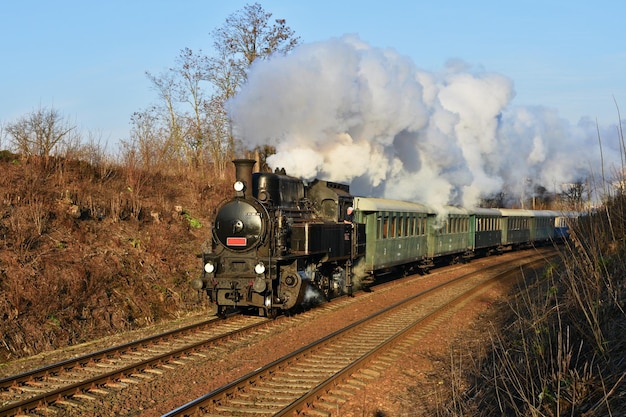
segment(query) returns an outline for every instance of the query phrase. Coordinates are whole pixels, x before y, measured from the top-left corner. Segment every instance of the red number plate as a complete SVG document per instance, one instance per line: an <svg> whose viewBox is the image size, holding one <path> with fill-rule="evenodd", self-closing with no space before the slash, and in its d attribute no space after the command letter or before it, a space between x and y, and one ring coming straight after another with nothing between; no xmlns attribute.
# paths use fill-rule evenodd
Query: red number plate
<svg viewBox="0 0 626 417"><path fill-rule="evenodd" d="M226 242L228 246L246 246L247 244L247 238L243 237L227 237L227 242Z"/></svg>

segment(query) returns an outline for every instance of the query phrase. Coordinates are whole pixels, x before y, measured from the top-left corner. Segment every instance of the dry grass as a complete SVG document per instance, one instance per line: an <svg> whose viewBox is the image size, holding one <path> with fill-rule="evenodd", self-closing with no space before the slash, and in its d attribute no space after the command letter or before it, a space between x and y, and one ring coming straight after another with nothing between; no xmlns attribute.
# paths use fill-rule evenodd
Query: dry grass
<svg viewBox="0 0 626 417"><path fill-rule="evenodd" d="M208 172L173 171L156 168L147 171L138 166L117 163L106 158L94 147L86 154L49 158L45 161L32 157L26 161L7 151L0 153L0 265L0 362L80 342L174 317L198 306L196 294L187 283L199 270L196 255L207 236L214 206L228 193L230 180L207 180Z"/></svg>
<svg viewBox="0 0 626 417"><path fill-rule="evenodd" d="M607 207L607 211L588 217L574 227L575 234L571 242L562 247L560 263L549 265L542 276L528 276L504 310L507 318L493 327L490 333L491 342L487 352L477 355L478 349L454 348L448 379L453 399L432 412L444 416L606 416L626 416L626 315L624 308L626 301L626 256L624 212L621 208L621 202L617 200ZM600 237L608 233L622 238L617 241ZM607 213L613 216L613 230L610 231Z"/></svg>
<svg viewBox="0 0 626 417"><path fill-rule="evenodd" d="M626 196L619 194L614 196L598 211L588 214L572 225L572 240L560 247L560 262L549 266L541 276L528 276L503 313L508 317L503 324L493 325L488 352L480 355L456 347L448 378L453 399L432 412L444 416L622 416L626 414L626 284Z"/></svg>

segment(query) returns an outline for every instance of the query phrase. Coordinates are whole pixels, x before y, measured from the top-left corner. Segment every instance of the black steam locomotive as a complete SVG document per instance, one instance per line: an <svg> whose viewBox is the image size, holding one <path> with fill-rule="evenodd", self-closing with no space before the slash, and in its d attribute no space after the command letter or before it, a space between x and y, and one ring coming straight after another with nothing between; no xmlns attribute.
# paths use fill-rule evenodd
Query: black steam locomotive
<svg viewBox="0 0 626 417"><path fill-rule="evenodd" d="M365 226L347 221L343 216L354 202L347 185L317 180L307 185L300 179L288 176L284 172L266 173L252 173L255 160L241 159L234 161L236 170L235 197L218 205L212 228L212 238L208 250L202 254L203 269L202 276L192 281L192 288L206 291L210 300L217 305L217 315L223 315L228 308L257 309L260 315L271 316L314 301L318 297L329 299L344 293L351 294L353 289L353 277L352 264L365 253Z"/></svg>
<svg viewBox="0 0 626 417"><path fill-rule="evenodd" d="M236 160L235 196L221 204L216 211L209 248L202 255L203 271L200 277L192 281L193 288L205 291L221 316L228 308L254 309L261 315L270 316L338 296L371 284L377 277L392 271L403 273L429 269L436 264L468 259L478 254L498 253L504 250L556 242L567 237L570 224L579 214L539 210L442 207L437 209L420 203L351 195L348 185L318 180L306 184L300 179L288 176L283 172L252 174L254 160ZM345 219L346 213L353 212L354 219Z"/></svg>

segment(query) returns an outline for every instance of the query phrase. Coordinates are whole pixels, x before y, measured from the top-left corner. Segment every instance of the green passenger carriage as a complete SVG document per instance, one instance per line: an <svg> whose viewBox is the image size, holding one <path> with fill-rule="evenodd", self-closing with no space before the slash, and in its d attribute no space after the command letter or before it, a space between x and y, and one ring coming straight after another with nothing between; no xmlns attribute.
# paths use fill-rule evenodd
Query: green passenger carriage
<svg viewBox="0 0 626 417"><path fill-rule="evenodd" d="M499 209L502 215L501 223L502 227L502 246L512 246L514 247L530 243L530 236L532 212L528 210L520 209Z"/></svg>
<svg viewBox="0 0 626 417"><path fill-rule="evenodd" d="M436 217L431 230L429 244L429 257L433 259L442 256L454 254L458 256L467 256L470 251L469 218L468 210L450 206L445 206L440 210L440 214Z"/></svg>
<svg viewBox="0 0 626 417"><path fill-rule="evenodd" d="M546 210L536 210L532 212L533 216L531 227L531 240L534 242L548 241L555 237L555 220L558 216L557 212Z"/></svg>
<svg viewBox="0 0 626 417"><path fill-rule="evenodd" d="M410 263L418 263L423 261L429 256L428 245L428 231L433 225L436 213L433 209L428 206L420 204L377 198L355 197L353 202L355 210L354 222L364 223L367 242L364 260L362 262L364 269L368 273Z"/></svg>
<svg viewBox="0 0 626 417"><path fill-rule="evenodd" d="M476 252L482 252L489 253L493 251L497 251L501 249L502 238L501 221L501 213L498 209L479 208L469 209L470 225L469 231L470 237L470 246Z"/></svg>

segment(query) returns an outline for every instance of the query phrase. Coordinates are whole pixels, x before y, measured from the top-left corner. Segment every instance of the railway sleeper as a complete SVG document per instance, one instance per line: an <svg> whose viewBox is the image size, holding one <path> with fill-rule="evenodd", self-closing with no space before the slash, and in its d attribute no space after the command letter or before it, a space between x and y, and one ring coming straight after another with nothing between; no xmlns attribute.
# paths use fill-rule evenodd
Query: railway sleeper
<svg viewBox="0 0 626 417"><path fill-rule="evenodd" d="M379 378L381 374L380 372L370 369L362 369L356 374L352 376L356 378L361 378L371 380Z"/></svg>
<svg viewBox="0 0 626 417"><path fill-rule="evenodd" d="M351 378L346 381L346 385L350 387L352 387L356 389L361 389L367 386L367 384L361 380L360 379L352 378Z"/></svg>
<svg viewBox="0 0 626 417"><path fill-rule="evenodd" d="M236 407L230 406L220 405L215 407L216 410L220 412L225 412L232 413L229 415L241 415L242 413L241 407ZM254 408L248 408L245 410L246 414L261 414L265 415L273 410L270 408L264 408L256 407Z"/></svg>
<svg viewBox="0 0 626 417"><path fill-rule="evenodd" d="M311 409L307 409L306 414L307 416L316 417L332 417L332 412L336 411L336 405L334 408L329 411L324 411L315 409L315 408Z"/></svg>
<svg viewBox="0 0 626 417"><path fill-rule="evenodd" d="M264 382L264 385L274 388L274 387L279 388L284 388L288 382L289 387L294 388L300 388L306 390L310 390L310 384L304 384L297 380L291 379L288 381L284 381L281 379L279 380L275 379L272 381L268 381Z"/></svg>
<svg viewBox="0 0 626 417"><path fill-rule="evenodd" d="M301 395L308 391L308 389L302 389L287 387L274 387L270 389L263 387L251 386L248 390L255 392L268 392L284 394L289 395L287 394L296 395ZM251 395L253 394L248 394Z"/></svg>
<svg viewBox="0 0 626 417"><path fill-rule="evenodd" d="M315 376L295 375L293 376L278 376L274 377L274 381L285 384L289 384L307 382L311 383L312 382L316 382L320 380L320 378Z"/></svg>
<svg viewBox="0 0 626 417"><path fill-rule="evenodd" d="M269 408L274 407L278 405L288 405L293 401L294 397L292 396L281 396L272 394L267 396L261 397L238 397L230 399L229 402L230 405L236 405L248 407L253 406L265 406Z"/></svg>
<svg viewBox="0 0 626 417"><path fill-rule="evenodd" d="M232 399L231 402L244 401L248 402L252 401L254 404L261 404L269 402L269 404L275 404L278 402L282 402L286 401L288 404L293 401L294 395L296 393L287 393L281 394L275 391L270 392L266 391L265 392L261 391L260 393L267 395L259 396L259 393L249 392L245 392L239 393L237 397Z"/></svg>
<svg viewBox="0 0 626 417"><path fill-rule="evenodd" d="M330 391L329 394L333 396L338 396L338 397L346 399L352 397L356 394L356 391L348 390L347 386L341 385L339 387Z"/></svg>
<svg viewBox="0 0 626 417"><path fill-rule="evenodd" d="M311 366L315 366L315 371L322 373L325 372L334 372L338 367L342 367L344 366L344 362L339 362L335 363L317 363Z"/></svg>
<svg viewBox="0 0 626 417"><path fill-rule="evenodd" d="M285 371L283 374L292 377L303 377L309 379L313 378L317 379L321 377L325 377L330 374L334 373L334 369L330 371L326 370L326 371L320 369L312 368L307 369L301 369L297 370Z"/></svg>

